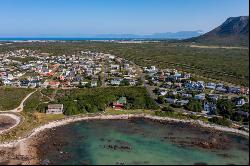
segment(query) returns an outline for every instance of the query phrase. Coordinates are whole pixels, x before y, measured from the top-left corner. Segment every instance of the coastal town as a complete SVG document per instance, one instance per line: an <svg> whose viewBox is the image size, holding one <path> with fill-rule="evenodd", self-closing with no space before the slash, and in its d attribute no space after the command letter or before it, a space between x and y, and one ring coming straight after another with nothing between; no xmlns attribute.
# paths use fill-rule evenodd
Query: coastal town
<svg viewBox="0 0 250 166"><path fill-rule="evenodd" d="M175 69L161 69L154 66L149 66L145 67L136 65L132 62L114 55L96 52L86 51L80 51L76 52L71 55L52 55L35 50L19 49L21 50L8 51L4 53L0 54L0 85L4 87L44 89L68 89L122 86L144 86L147 90L148 94L161 108L166 107L185 114L190 114L207 117L219 116L218 111L218 107L222 107L221 103L217 102L221 99L229 101L237 111L232 115L225 110L225 116L234 121L241 121L244 127L248 129L248 122L249 114L248 110L249 100L249 88L231 85L227 85L221 82L207 82L196 79L189 73L182 72ZM126 97L120 96L120 99L113 103L113 108L120 110L125 108L126 102ZM56 112L63 113L62 104ZM54 113L48 108L47 113ZM56 105L48 106L49 108Z"/></svg>
<svg viewBox="0 0 250 166"><path fill-rule="evenodd" d="M56 127L81 121L98 120L110 120L147 119L161 123L175 123L180 128L182 123L201 126L207 129L211 135L220 131L233 133L248 137L249 127L249 87L237 86L223 81L210 79L202 79L193 74L174 68L161 68L157 66L141 66L119 56L108 53L89 51L78 51L61 55L28 49L17 49L0 53L0 89L4 100L0 104L0 119L1 123L0 132L2 140L7 141L0 144L0 151L3 155L0 161L9 160L9 156L15 155L12 160L13 164L19 163L30 164L43 163L48 165L52 161L40 160L41 156L33 152L38 146L42 147L39 140L44 137L39 135L48 129L52 131L46 134L49 140ZM212 139L201 139L193 145L203 149L215 149L221 146L221 139L217 137ZM118 146L111 144L101 146L105 149L120 150L133 149L129 146ZM6 96L12 96L14 100L18 99L15 95L21 97L15 108L13 104L9 104L11 109L6 109L3 104L15 103L15 101L10 102ZM66 154L65 150L58 148L54 139L49 147L57 148L58 155ZM23 143L26 147L18 148ZM11 147L17 148L12 152Z"/></svg>
<svg viewBox="0 0 250 166"><path fill-rule="evenodd" d="M193 0L166 1L162 0L130 0L126 1L102 0L85 1L79 0L72 1L66 0L55 1L47 0L3 0L0 4L0 16L1 20L0 33L0 165L249 165L249 58L249 0L205 0L201 1Z"/></svg>

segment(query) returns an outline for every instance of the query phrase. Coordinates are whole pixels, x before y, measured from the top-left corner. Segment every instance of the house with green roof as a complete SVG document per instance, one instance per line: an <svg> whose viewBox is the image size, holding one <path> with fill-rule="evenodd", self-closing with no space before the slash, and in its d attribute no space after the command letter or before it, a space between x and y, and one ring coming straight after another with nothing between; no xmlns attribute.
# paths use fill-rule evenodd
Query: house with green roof
<svg viewBox="0 0 250 166"><path fill-rule="evenodd" d="M127 100L126 97L121 97L115 102L113 102L113 107L115 110L119 110L123 109L126 104L127 104Z"/></svg>

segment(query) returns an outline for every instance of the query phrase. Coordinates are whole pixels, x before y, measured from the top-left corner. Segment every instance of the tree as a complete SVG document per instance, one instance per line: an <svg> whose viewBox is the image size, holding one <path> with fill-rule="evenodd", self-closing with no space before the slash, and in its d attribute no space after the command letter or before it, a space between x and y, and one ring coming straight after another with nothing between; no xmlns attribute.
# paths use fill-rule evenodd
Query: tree
<svg viewBox="0 0 250 166"><path fill-rule="evenodd" d="M139 86L143 84L143 82L140 78L137 83L138 86L139 84Z"/></svg>
<svg viewBox="0 0 250 166"><path fill-rule="evenodd" d="M152 80L149 80L148 84L151 86L154 86L154 84Z"/></svg>
<svg viewBox="0 0 250 166"><path fill-rule="evenodd" d="M84 86L81 81L79 81L78 88L84 88Z"/></svg>
<svg viewBox="0 0 250 166"><path fill-rule="evenodd" d="M3 86L4 84L2 79L0 79L0 86Z"/></svg>
<svg viewBox="0 0 250 166"><path fill-rule="evenodd" d="M244 120L244 116L243 118L239 113L235 112L232 117L232 120L235 121L242 122Z"/></svg>
<svg viewBox="0 0 250 166"><path fill-rule="evenodd" d="M129 86L130 85L129 81L124 79L124 81L123 79L120 83L120 86Z"/></svg>
<svg viewBox="0 0 250 166"><path fill-rule="evenodd" d="M59 103L64 104L65 112L66 115L71 115L83 113L88 112L94 112L105 111L105 110L107 106L111 106L111 103L115 101L122 96L127 98L127 102L125 106L125 108L130 109L153 109L155 110L159 108L155 101L148 96L147 93L146 89L142 87L117 87L113 88L113 87L108 88L88 89L81 89L69 90L61 91L60 97L57 99L56 103Z"/></svg>
<svg viewBox="0 0 250 166"><path fill-rule="evenodd" d="M220 99L219 101L218 99L217 105L218 113L224 117L230 118L230 116L231 118L234 112L233 107L234 109L234 104L231 100L225 99Z"/></svg>
<svg viewBox="0 0 250 166"><path fill-rule="evenodd" d="M158 103L163 104L165 103L165 97L163 96L159 96L157 100Z"/></svg>
<svg viewBox="0 0 250 166"><path fill-rule="evenodd" d="M202 103L200 101L194 100L190 100L188 104L185 106L187 110L188 109L190 111L197 112L201 112L202 110Z"/></svg>
<svg viewBox="0 0 250 166"><path fill-rule="evenodd" d="M91 88L91 83L88 83L86 84L85 85L86 88Z"/></svg>
<svg viewBox="0 0 250 166"><path fill-rule="evenodd" d="M167 112L174 112L174 109L172 107L168 106L165 107L164 108L163 106L162 111Z"/></svg>
<svg viewBox="0 0 250 166"><path fill-rule="evenodd" d="M75 101L71 101L67 103L67 106L65 111L65 115L75 115L79 113L76 105L73 103Z"/></svg>
<svg viewBox="0 0 250 166"><path fill-rule="evenodd" d="M240 107L240 111L241 110L245 112L249 112L249 103L245 104L244 105Z"/></svg>
<svg viewBox="0 0 250 166"><path fill-rule="evenodd" d="M159 88L156 88L152 91L156 94L157 94L159 90Z"/></svg>

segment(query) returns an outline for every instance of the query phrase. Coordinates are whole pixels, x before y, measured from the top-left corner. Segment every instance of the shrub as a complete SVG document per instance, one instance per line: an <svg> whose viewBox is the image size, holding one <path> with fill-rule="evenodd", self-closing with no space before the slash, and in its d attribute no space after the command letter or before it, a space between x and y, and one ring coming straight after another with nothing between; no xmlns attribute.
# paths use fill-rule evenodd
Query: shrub
<svg viewBox="0 0 250 166"><path fill-rule="evenodd" d="M212 117L214 118L210 118L209 121L210 122L220 125L226 126L230 126L231 124L229 120L225 118L217 117Z"/></svg>
<svg viewBox="0 0 250 166"><path fill-rule="evenodd" d="M172 107L168 106L165 107L164 108L163 106L162 111L167 112L174 112L174 109Z"/></svg>

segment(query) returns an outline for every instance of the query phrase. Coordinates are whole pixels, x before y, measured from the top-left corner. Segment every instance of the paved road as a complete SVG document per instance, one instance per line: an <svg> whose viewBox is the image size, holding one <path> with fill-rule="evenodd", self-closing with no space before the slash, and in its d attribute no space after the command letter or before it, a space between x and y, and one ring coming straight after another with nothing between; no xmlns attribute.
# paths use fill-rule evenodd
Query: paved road
<svg viewBox="0 0 250 166"><path fill-rule="evenodd" d="M155 86L151 86L147 84L145 80L145 76L144 72L142 75L144 75L144 76L142 76L143 78L141 79L144 79L143 83L144 81L144 86L146 89L149 95L152 99L157 100L158 97L157 96L153 91L156 87Z"/></svg>
<svg viewBox="0 0 250 166"><path fill-rule="evenodd" d="M101 79L102 85L100 86L105 87L106 87L106 80L108 76L108 72L107 74L108 70L108 67L104 61L103 65L103 69L105 69L101 72L103 72L103 78Z"/></svg>
<svg viewBox="0 0 250 166"><path fill-rule="evenodd" d="M157 105L158 105L162 108L164 106L162 105L156 101L158 97L153 91L155 88L154 86L151 86L146 83L145 76L146 74L142 72L142 69L138 66L137 66L139 73L140 76L143 83L143 85L146 89L149 96L149 97L153 99Z"/></svg>

